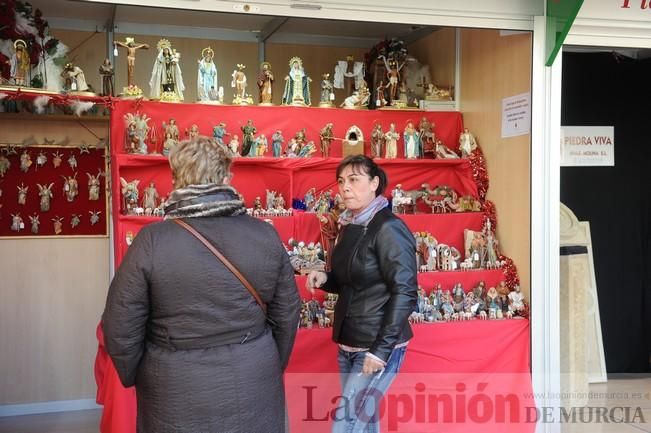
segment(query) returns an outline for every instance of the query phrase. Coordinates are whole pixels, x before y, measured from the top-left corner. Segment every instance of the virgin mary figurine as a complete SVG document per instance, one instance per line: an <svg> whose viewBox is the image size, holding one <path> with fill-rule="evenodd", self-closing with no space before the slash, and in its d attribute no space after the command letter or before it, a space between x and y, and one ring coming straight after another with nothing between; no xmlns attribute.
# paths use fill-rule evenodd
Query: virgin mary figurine
<svg viewBox="0 0 651 433"><path fill-rule="evenodd" d="M150 84L150 97L153 99L159 99L163 101L175 102L183 100L183 92L185 88L182 77L181 69L179 64L180 54L171 48L171 43L166 39L162 39L157 43L158 54L154 63Z"/></svg>
<svg viewBox="0 0 651 433"><path fill-rule="evenodd" d="M306 74L304 70L301 58L297 57L293 57L289 62L290 70L288 76L285 77L285 87L282 100L283 105L310 106L311 102L309 86L311 80Z"/></svg>
<svg viewBox="0 0 651 433"><path fill-rule="evenodd" d="M204 102L213 101L211 102L219 102L211 100L211 96L217 94L218 85L217 84L218 76L216 67L213 60L214 56L214 52L209 46L201 51L201 58L198 62L198 79L197 81L198 85L197 92L199 101Z"/></svg>

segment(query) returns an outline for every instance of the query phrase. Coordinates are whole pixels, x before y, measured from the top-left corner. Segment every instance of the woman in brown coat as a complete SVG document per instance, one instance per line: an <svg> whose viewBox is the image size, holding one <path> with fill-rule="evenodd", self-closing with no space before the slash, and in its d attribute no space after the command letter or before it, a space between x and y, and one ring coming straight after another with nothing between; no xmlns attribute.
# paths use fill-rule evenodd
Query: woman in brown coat
<svg viewBox="0 0 651 433"><path fill-rule="evenodd" d="M247 215L235 189L229 186L231 155L228 149L205 136L181 143L169 154L175 188L167 203L165 221L144 227L131 245L110 286L103 321L106 346L124 386L136 386L138 407L137 428L138 433L235 433L239 432L280 433L284 431L284 392L282 378L294 341L299 315L300 302L288 256L274 228L270 225ZM237 268L256 290L267 309L266 314L240 280L195 237L174 221L180 218L201 234Z"/></svg>

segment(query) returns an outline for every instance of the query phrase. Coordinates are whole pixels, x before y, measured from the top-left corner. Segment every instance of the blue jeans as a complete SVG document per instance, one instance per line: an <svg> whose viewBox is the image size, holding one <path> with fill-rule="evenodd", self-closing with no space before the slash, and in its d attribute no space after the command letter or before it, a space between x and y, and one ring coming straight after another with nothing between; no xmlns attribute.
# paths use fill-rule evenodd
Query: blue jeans
<svg viewBox="0 0 651 433"><path fill-rule="evenodd" d="M346 352L339 348L338 361L342 385L342 395L337 407L332 429L332 433L379 433L379 412L380 404L384 394L392 383L404 359L406 347L402 347L393 350L384 369L371 375L362 375L362 369L367 352Z"/></svg>

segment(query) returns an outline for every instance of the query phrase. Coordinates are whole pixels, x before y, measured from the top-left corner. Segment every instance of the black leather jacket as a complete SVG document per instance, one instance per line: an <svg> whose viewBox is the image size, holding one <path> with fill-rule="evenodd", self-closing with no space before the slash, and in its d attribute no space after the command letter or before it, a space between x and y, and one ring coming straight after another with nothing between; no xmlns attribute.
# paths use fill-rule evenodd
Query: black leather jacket
<svg viewBox="0 0 651 433"><path fill-rule="evenodd" d="M330 292L338 293L333 329L333 341L349 346L370 348L371 353L386 361L395 345L409 340L413 335L408 320L417 303L417 268L415 256L415 239L403 221L394 215L389 208L384 208L376 214L367 226L349 224L343 229L332 255L332 271L328 273L328 279L323 289Z"/></svg>

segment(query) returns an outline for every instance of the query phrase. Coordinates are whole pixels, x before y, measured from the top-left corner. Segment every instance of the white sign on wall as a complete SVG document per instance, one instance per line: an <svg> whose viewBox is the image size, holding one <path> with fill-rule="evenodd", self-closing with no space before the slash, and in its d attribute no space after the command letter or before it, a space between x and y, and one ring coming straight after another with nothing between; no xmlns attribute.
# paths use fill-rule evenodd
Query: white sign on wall
<svg viewBox="0 0 651 433"><path fill-rule="evenodd" d="M561 166L614 166L614 126L561 126Z"/></svg>
<svg viewBox="0 0 651 433"><path fill-rule="evenodd" d="M502 138L513 137L530 133L531 121L531 94L529 92L505 98L502 101Z"/></svg>

